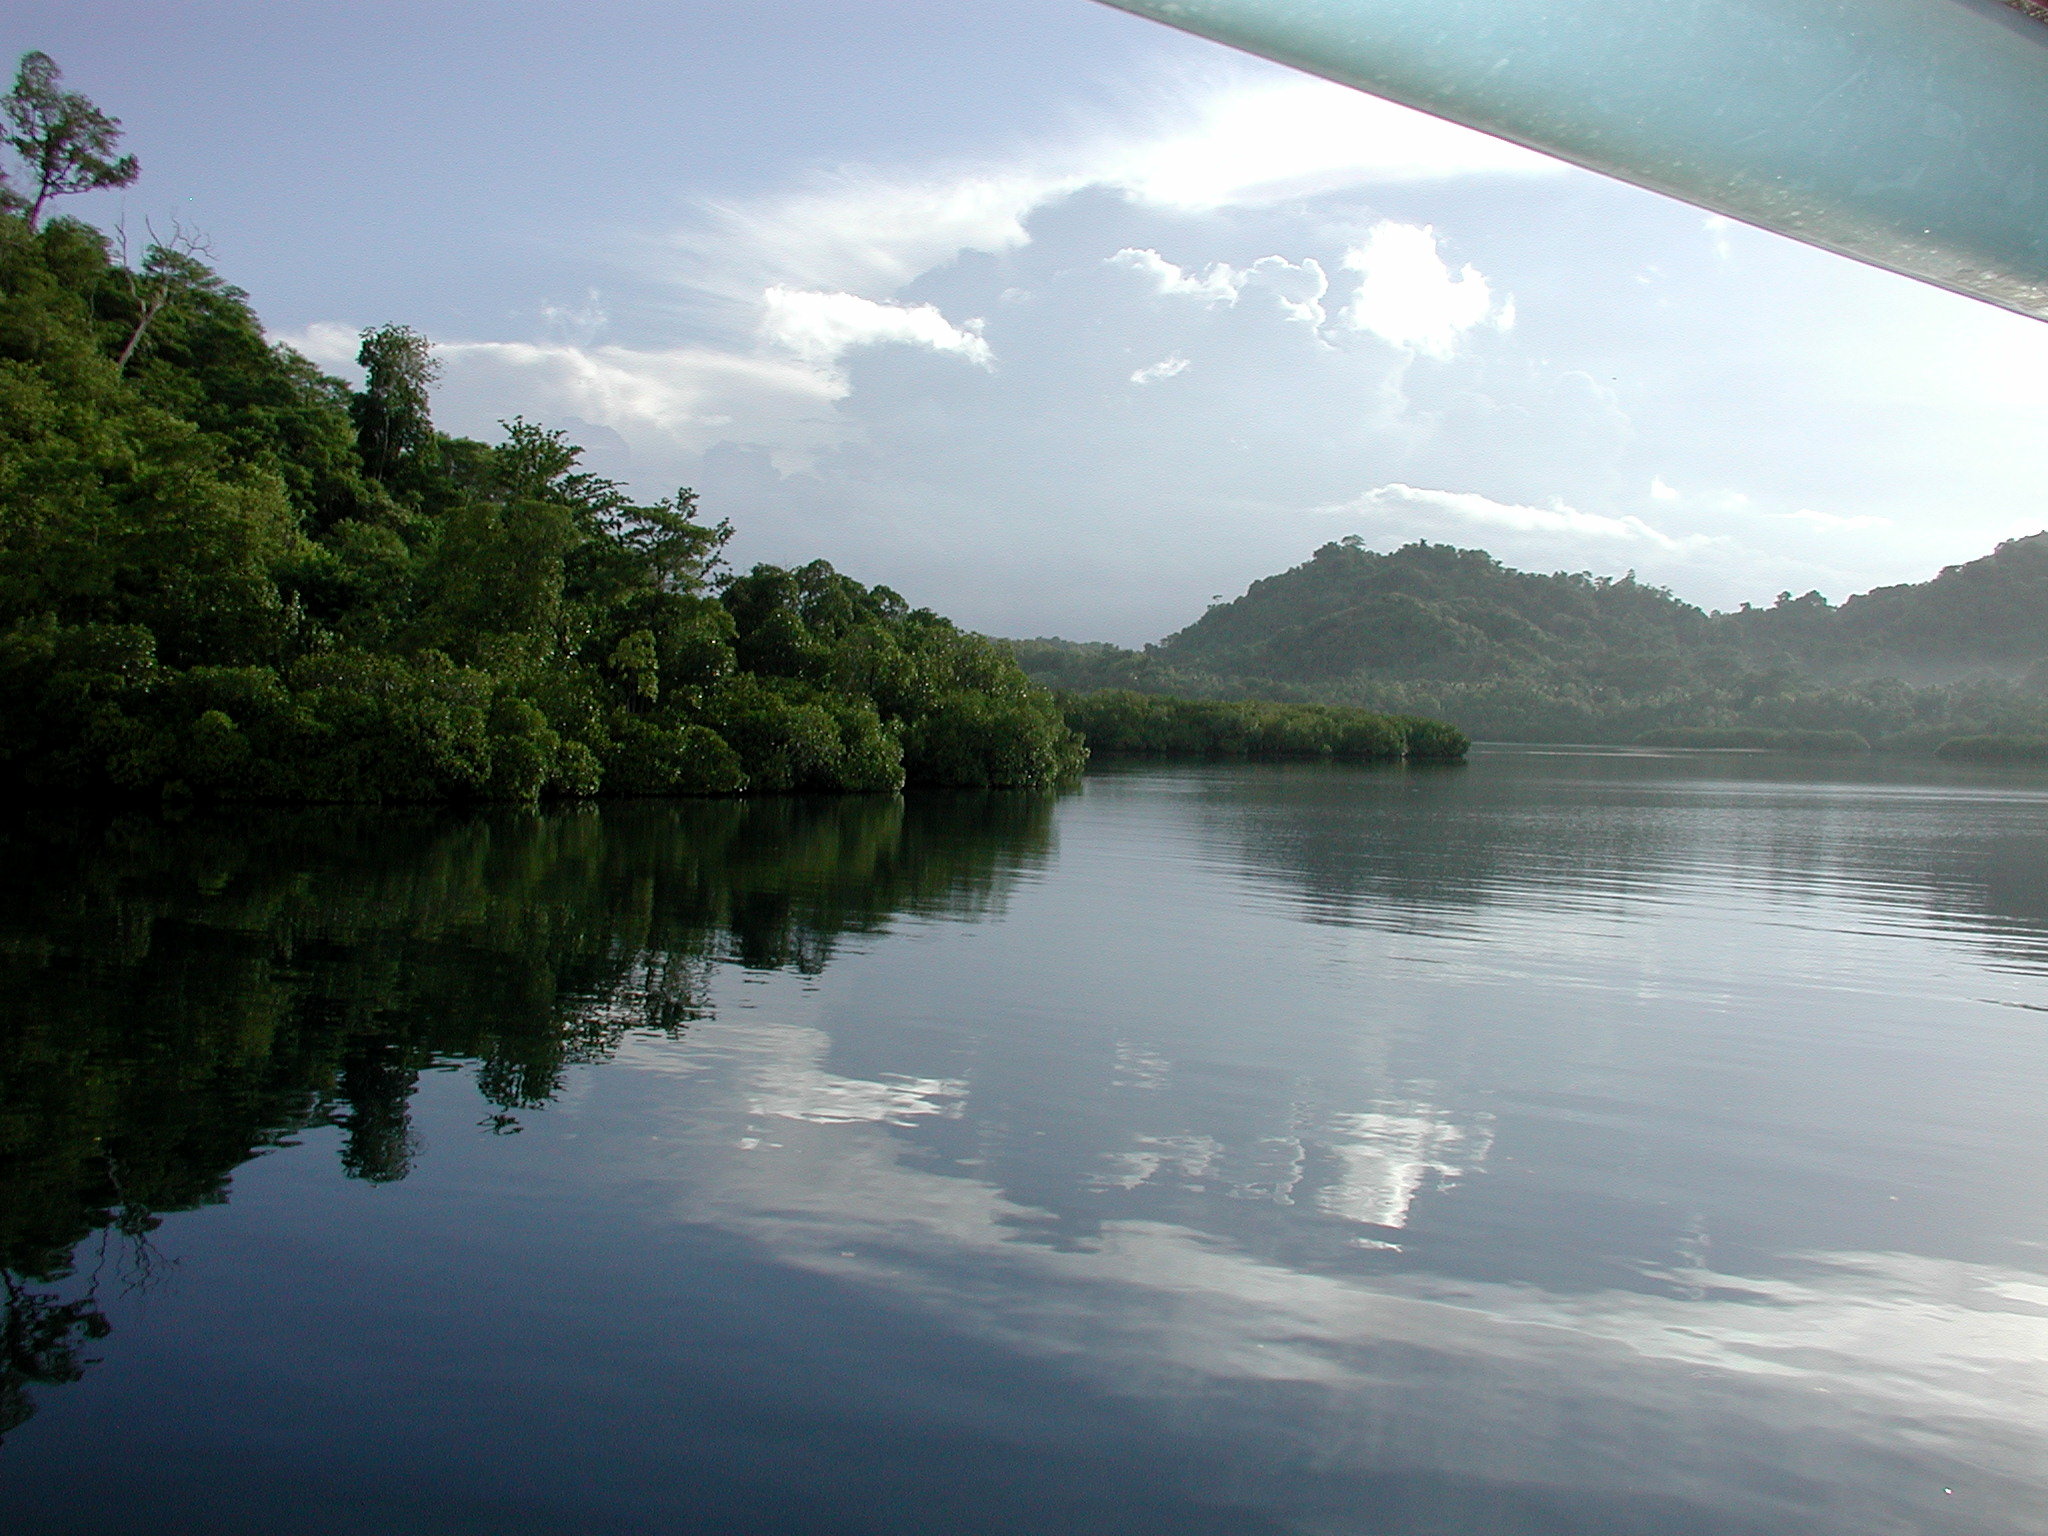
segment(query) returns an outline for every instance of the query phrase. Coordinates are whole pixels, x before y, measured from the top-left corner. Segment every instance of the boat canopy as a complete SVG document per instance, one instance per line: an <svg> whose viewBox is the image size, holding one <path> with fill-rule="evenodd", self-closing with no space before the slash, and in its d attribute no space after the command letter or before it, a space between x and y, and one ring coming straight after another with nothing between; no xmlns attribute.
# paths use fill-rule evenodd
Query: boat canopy
<svg viewBox="0 0 2048 1536"><path fill-rule="evenodd" d="M1115 5L1788 236L2033 316L2048 319L2048 25L2042 0L1470 0L1105 0Z"/></svg>

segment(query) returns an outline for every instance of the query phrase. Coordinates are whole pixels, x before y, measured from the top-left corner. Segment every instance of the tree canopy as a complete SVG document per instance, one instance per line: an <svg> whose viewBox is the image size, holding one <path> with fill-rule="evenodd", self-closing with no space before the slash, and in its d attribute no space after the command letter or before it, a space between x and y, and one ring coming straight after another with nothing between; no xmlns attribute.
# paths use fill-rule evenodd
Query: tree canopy
<svg viewBox="0 0 2048 1536"><path fill-rule="evenodd" d="M35 50L22 56L13 87L0 104L11 131L4 136L27 170L31 192L24 198L26 226L34 232L47 203L54 197L129 185L138 178L140 167L135 155L116 155L121 132L119 120L107 116L82 94L60 89L61 71L48 55Z"/></svg>

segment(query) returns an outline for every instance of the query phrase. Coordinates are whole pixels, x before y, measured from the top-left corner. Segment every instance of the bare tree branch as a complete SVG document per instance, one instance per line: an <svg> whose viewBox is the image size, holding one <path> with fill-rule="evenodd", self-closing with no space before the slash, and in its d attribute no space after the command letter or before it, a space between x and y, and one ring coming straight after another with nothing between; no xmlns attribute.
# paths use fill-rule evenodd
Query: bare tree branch
<svg viewBox="0 0 2048 1536"><path fill-rule="evenodd" d="M151 240L139 269L128 265L126 225L117 226L121 268L137 308L137 319L116 360L118 370L123 371L154 321L173 298L197 285L208 274L202 258L212 256L210 241L201 231L188 231L175 219L169 241L160 239L150 224Z"/></svg>

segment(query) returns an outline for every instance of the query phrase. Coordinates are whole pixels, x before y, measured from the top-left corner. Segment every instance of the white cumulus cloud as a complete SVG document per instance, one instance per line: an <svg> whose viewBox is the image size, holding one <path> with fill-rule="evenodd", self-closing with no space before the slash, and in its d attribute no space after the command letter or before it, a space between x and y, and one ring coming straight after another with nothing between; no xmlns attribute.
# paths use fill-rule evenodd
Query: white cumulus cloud
<svg viewBox="0 0 2048 1536"><path fill-rule="evenodd" d="M484 420L463 422L464 429L478 430L499 411L493 402L516 398L525 414L543 421L571 416L612 427L635 449L701 451L725 440L770 448L777 466L786 471L807 468L817 451L847 441L849 431L835 419L830 408L848 392L845 379L806 360L740 354L703 346L650 351L611 345L452 342L436 344L447 369L436 406Z"/></svg>
<svg viewBox="0 0 2048 1536"><path fill-rule="evenodd" d="M515 411L542 422L578 419L617 431L634 450L698 452L725 440L766 447L783 471L806 468L819 450L847 441L851 433L832 415L832 407L849 392L844 376L812 359L693 346L660 349L554 342L436 341L433 350L445 368L434 409L452 430L492 436L492 422ZM274 337L324 367L353 376L359 329L337 322L316 322L298 331Z"/></svg>
<svg viewBox="0 0 2048 1536"><path fill-rule="evenodd" d="M1420 488L1396 482L1372 489L1348 502L1317 509L1330 514L1373 514L1385 519L1390 513L1410 521L1418 515L1425 521L1474 524L1526 533L1549 533L1646 542L1671 552L1705 541L1698 537L1676 539L1633 515L1617 517L1579 511L1559 502L1538 506L1500 502L1476 493Z"/></svg>
<svg viewBox="0 0 2048 1536"><path fill-rule="evenodd" d="M1648 492L1652 499L1663 501L1672 501L1680 499L1681 493L1658 476L1653 478Z"/></svg>
<svg viewBox="0 0 2048 1536"><path fill-rule="evenodd" d="M361 342L358 328L335 322L316 321L296 331L269 333L272 341L288 346L324 368L338 370L350 377L357 373L356 356Z"/></svg>
<svg viewBox="0 0 2048 1536"><path fill-rule="evenodd" d="M1144 385L1179 375L1190 366L1190 359L1176 354L1134 372L1130 376L1130 382L1135 385Z"/></svg>
<svg viewBox="0 0 2048 1536"><path fill-rule="evenodd" d="M1270 289L1285 314L1319 332L1328 319L1323 303L1329 291L1329 279L1322 265L1313 258L1304 258L1300 263L1291 263L1278 256L1266 256L1255 262L1249 272L1248 283Z"/></svg>
<svg viewBox="0 0 2048 1536"><path fill-rule="evenodd" d="M989 369L995 357L977 322L951 320L934 304L901 301L901 290L967 252L1002 254L1029 245L1031 216L1080 192L1109 191L1140 207L1185 212L1264 207L1348 188L1483 175L1552 175L1564 168L1549 158L1327 82L1234 68L1219 77L1167 79L1122 113L969 161L897 168L845 166L763 194L697 205L685 226L638 242L635 264L668 289L690 345L605 345L612 318L593 293L585 304L547 307L531 339L445 342L447 420L476 431L515 408L540 419L569 415L616 430L650 461L727 442L766 447L782 468L809 466L820 450L860 435L838 408L850 390L843 363L854 349L883 344L906 345ZM1329 323L1325 265L1271 254L1242 267L1222 262L1185 270L1152 251L1118 253L1162 292L1225 308L1258 293L1319 335ZM325 366L350 373L358 340L354 328L323 321L288 339Z"/></svg>
<svg viewBox="0 0 2048 1536"><path fill-rule="evenodd" d="M1296 263L1275 254L1261 257L1243 269L1226 262L1214 262L1197 274L1170 261L1154 249L1126 247L1107 259L1109 264L1121 266L1150 279L1159 295L1192 299L1208 305L1235 305L1248 290L1269 291L1285 315L1320 330L1328 318L1322 302L1329 292L1329 277L1320 263L1311 257Z"/></svg>
<svg viewBox="0 0 2048 1536"><path fill-rule="evenodd" d="M833 410L851 389L839 363L855 347L891 343L919 346L989 368L993 353L971 323L956 327L932 305L891 305L844 294L772 289L763 298L762 346L643 348L569 341L519 342L435 341L435 352L446 368L435 408L455 429L491 435L491 422L513 410L543 421L576 418L617 431L636 454L696 453L724 441L767 448L778 470L808 470L820 451L851 441L856 434ZM325 367L353 375L358 329L331 321L276 337Z"/></svg>
<svg viewBox="0 0 2048 1536"><path fill-rule="evenodd" d="M1374 226L1363 243L1346 251L1342 265L1361 275L1360 286L1342 312L1341 321L1352 330L1368 332L1397 347L1439 358L1452 357L1465 334L1492 318L1496 324L1512 324L1512 310L1504 306L1497 310L1488 280L1469 264L1454 276L1439 253L1436 232L1430 227L1383 221Z"/></svg>
<svg viewBox="0 0 2048 1536"><path fill-rule="evenodd" d="M693 286L733 298L751 298L764 275L788 286L845 289L886 296L964 251L1000 253L1028 243L1026 216L1069 185L1069 179L1026 164L950 168L918 177L852 169L818 177L797 190L703 208L699 223L674 239L693 269L680 275Z"/></svg>
<svg viewBox="0 0 2048 1536"><path fill-rule="evenodd" d="M1234 304L1247 276L1225 262L1213 263L1198 276L1167 260L1155 249L1126 247L1107 259L1109 264L1124 267L1150 279L1159 294L1193 299L1206 304Z"/></svg>
<svg viewBox="0 0 2048 1536"><path fill-rule="evenodd" d="M949 322L933 304L903 305L879 302L843 292L802 291L778 286L769 288L763 296L762 335L809 363L830 367L836 365L846 352L862 346L891 343L912 345L959 356L983 368L992 366L993 354L973 321L964 327Z"/></svg>
<svg viewBox="0 0 2048 1536"><path fill-rule="evenodd" d="M1324 81L1297 77L1250 79L1239 77L1197 86L1178 81L1159 95L1166 103L1130 120L1019 148L1005 157L911 172L854 167L815 176L803 187L757 198L702 205L693 224L653 251L654 264L707 293L749 303L763 281L885 297L965 251L1001 254L1029 243L1029 216L1051 203L1094 187L1119 193L1140 205L1192 212L1259 206L1356 187L1486 175L1539 176L1562 172L1561 162L1460 126ZM679 254L689 270L673 273Z"/></svg>

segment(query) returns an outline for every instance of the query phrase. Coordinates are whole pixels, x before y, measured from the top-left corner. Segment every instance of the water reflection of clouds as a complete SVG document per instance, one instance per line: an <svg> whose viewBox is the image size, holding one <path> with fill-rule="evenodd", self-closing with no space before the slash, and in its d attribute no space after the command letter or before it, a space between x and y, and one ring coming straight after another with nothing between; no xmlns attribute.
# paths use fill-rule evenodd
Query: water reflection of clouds
<svg viewBox="0 0 2048 1536"><path fill-rule="evenodd" d="M1356 1225L1393 1229L1405 1228L1415 1202L1427 1187L1446 1188L1483 1165L1492 1142L1491 1116L1479 1112L1462 1125L1440 1106L1412 1100L1380 1101L1368 1110L1327 1115L1320 1124L1291 1135L1255 1135L1232 1145L1211 1134L1132 1135L1129 1146L1101 1152L1103 1167L1086 1180L1091 1189L1130 1192L1159 1181L1199 1194L1213 1190L1233 1198L1292 1206L1306 1181L1314 1208L1325 1216ZM1322 1173L1319 1179L1307 1174L1312 1155Z"/></svg>
<svg viewBox="0 0 2048 1536"><path fill-rule="evenodd" d="M1425 1189L1443 1189L1484 1168L1494 1138L1493 1116L1483 1111L1456 1112L1413 1094L1428 1085L1410 1085L1410 1096L1375 1099L1361 1109L1314 1112L1299 1103L1288 1104L1282 1135L1261 1126L1232 1141L1195 1129L1160 1135L1109 1128L1118 1144L1098 1150L1095 1169L1080 1181L1086 1190L1131 1192L1152 1183L1289 1207L1304 1197L1318 1214L1349 1224L1400 1230ZM924 1119L961 1119L967 1108L971 1087L963 1080L889 1074L872 1078L850 1077L828 1070L831 1036L815 1026L757 1020L702 1022L684 1039L637 1034L621 1044L613 1062L636 1071L683 1077L712 1076L725 1113L743 1105L750 1133L742 1145L759 1145L759 1122L772 1119L824 1126L870 1124L909 1127ZM1128 1088L1131 1056L1143 1055L1150 1091L1163 1087L1166 1061L1119 1046L1112 1081Z"/></svg>
<svg viewBox="0 0 2048 1536"><path fill-rule="evenodd" d="M1158 1136L1140 1135L1133 1149L1105 1154L1110 1168L1090 1181L1097 1188L1130 1190L1163 1174L1183 1181L1183 1186L1199 1192L1207 1188L1204 1182L1211 1174L1225 1149L1214 1137L1204 1135Z"/></svg>
<svg viewBox="0 0 2048 1536"><path fill-rule="evenodd" d="M1115 1047L1113 1086L1149 1092L1160 1091L1167 1087L1171 1074L1171 1062L1155 1052L1127 1041L1117 1041Z"/></svg>
<svg viewBox="0 0 2048 1536"><path fill-rule="evenodd" d="M684 1048L656 1036L639 1036L624 1043L614 1060L640 1069L693 1076L717 1060L735 1063L748 1115L829 1125L873 1123L904 1126L924 1117L956 1118L962 1111L968 1085L958 1080L892 1075L871 1079L842 1076L824 1068L831 1040L822 1030L802 1025L757 1022L703 1025Z"/></svg>
<svg viewBox="0 0 2048 1536"><path fill-rule="evenodd" d="M1491 1145L1491 1116L1479 1115L1462 1125L1441 1108L1421 1101L1384 1103L1369 1111L1337 1116L1327 1145L1342 1169L1341 1175L1317 1193L1317 1205L1327 1214L1362 1224L1396 1229L1405 1227L1415 1199L1429 1180L1446 1185L1483 1164Z"/></svg>
<svg viewBox="0 0 2048 1536"><path fill-rule="evenodd" d="M641 1040L623 1061L633 1070L698 1074L722 1058L724 1085L673 1107L702 1148L677 1189L676 1215L747 1236L783 1262L897 1298L943 1326L1060 1362L1099 1389L1147 1403L1170 1419L1194 1396L1221 1455L1268 1468L1305 1457L1337 1477L1388 1469L1668 1498L1804 1532L1887 1531L2048 1530L2048 1290L2038 1276L2008 1268L1887 1253L1807 1253L1776 1278L1673 1269L1670 1290L1555 1293L1533 1285L1463 1281L1412 1272L1362 1274L1293 1267L1178 1222L1112 1220L1086 1245L1026 1241L1050 1216L961 1171L927 1167L891 1125L892 1087L877 1078L857 1090L821 1068L822 1033L804 1027L712 1026L693 1042ZM1419 1168L1450 1177L1483 1159L1485 1132L1412 1102L1333 1120L1358 1154L1320 1194L1359 1218L1404 1216ZM1181 1177L1215 1176L1224 1148L1189 1137L1156 1139L1135 1149ZM793 1083L775 1141L735 1154L735 1132L763 1111L748 1085ZM936 1091L917 1100L929 1115L951 1099Z"/></svg>
<svg viewBox="0 0 2048 1536"><path fill-rule="evenodd" d="M1033 995L1032 1044L1074 1075L988 1086L1001 1029L978 1043L978 1069L925 1061L930 1077L832 1074L824 1030L715 1023L628 1054L639 1069L713 1072L688 1107L704 1150L677 1182L677 1215L745 1235L778 1259L917 1309L938 1325L1049 1360L1198 1434L1262 1498L1285 1504L1282 1469L1361 1480L1384 1471L1667 1500L1702 1517L1627 1529L1800 1532L2048 1531L2048 1287L1997 1234L2021 1231L2037 1194L2008 1163L2028 1124L2040 1053L2002 1008L2038 997L2039 969L1988 963L1979 943L1994 924L1966 909L1973 860L2000 837L2031 850L2033 806L1990 800L1989 820L1936 835L1938 806L1827 791L1827 813L1652 802L1658 786L1633 785L1620 807L1405 818L1387 847L1313 801L1188 818L1184 785L1169 817L1120 829L1129 846L1077 839L1092 858L1057 936L1091 935L1125 909L1101 972ZM1086 1032L1105 981L1144 980L1118 999L1115 1031ZM1930 1207L1901 1225L1890 1189ZM945 1157L936 1125L975 1156Z"/></svg>

